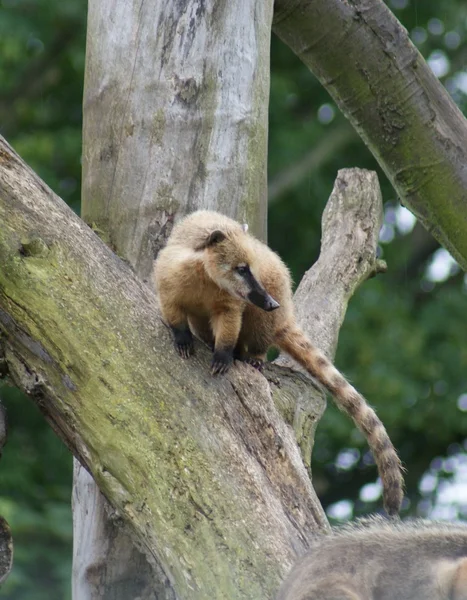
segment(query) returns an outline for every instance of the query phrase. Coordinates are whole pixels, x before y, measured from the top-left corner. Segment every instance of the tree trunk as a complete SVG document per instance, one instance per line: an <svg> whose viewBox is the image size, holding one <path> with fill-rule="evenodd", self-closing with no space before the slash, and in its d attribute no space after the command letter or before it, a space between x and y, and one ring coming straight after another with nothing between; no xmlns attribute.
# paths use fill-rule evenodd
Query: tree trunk
<svg viewBox="0 0 467 600"><path fill-rule="evenodd" d="M273 30L299 57L311 70L326 88L375 156L403 202L413 211L423 224L452 254L463 269L467 270L467 204L466 200L467 178L467 124L462 114L409 39L406 31L381 0L276 0Z"/></svg>
<svg viewBox="0 0 467 600"><path fill-rule="evenodd" d="M269 56L272 2L258 4L250 0L237 0L226 5L225 10L213 10L198 3L145 3L135 12L131 2L122 2L117 13L113 1L93 1L89 5L84 103L82 216L144 280L149 277L155 255L165 242L175 218L198 208L212 208L247 222L263 238L266 230L266 174L269 79ZM108 516L113 511L84 471L75 465L74 494L74 597L80 600L100 599L103 590L111 591L113 598L173 598L173 593L166 588L167 578L144 567L145 559L136 549L129 555L130 542L126 530ZM127 584L134 580L136 588L130 592ZM76 543L76 535L88 542Z"/></svg>
<svg viewBox="0 0 467 600"><path fill-rule="evenodd" d="M92 475L151 561L161 563L179 598L270 598L296 555L304 552L313 533L327 526L291 432L275 407L294 406L294 398L303 398L309 386L301 376L271 365L268 370L272 389L265 378L246 365L238 365L227 377L214 379L208 374L208 351L200 346L196 357L187 362L175 357L168 333L159 320L153 294L20 160L4 141L0 147L0 261L4 266L0 272L0 340L10 378L36 401L52 425ZM371 235L354 224L355 242L361 245L356 256L342 255L341 261L349 265L342 273L350 282L337 288L348 296L353 281L363 279L375 269L376 222ZM355 186L344 172L334 190L340 206L355 195ZM357 173L358 186L367 189L361 203L380 201L372 176ZM343 212L331 210L323 223L324 230L335 228L327 240L338 239ZM310 400L307 412L315 423L323 405ZM325 250L334 258L332 245ZM329 298L331 315L334 297ZM351 207L349 219L357 213Z"/></svg>

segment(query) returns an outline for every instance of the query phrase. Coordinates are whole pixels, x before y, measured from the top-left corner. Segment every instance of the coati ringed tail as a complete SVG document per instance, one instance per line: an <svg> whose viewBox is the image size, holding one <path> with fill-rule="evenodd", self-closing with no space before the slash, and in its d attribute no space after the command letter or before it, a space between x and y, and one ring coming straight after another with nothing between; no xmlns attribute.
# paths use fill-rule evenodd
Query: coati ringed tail
<svg viewBox="0 0 467 600"><path fill-rule="evenodd" d="M279 257L266 245L247 233L239 223L218 213L210 211L196 211L176 224L166 246L159 254L154 267L154 277L163 317L173 332L176 349L182 357L187 358L193 353L193 333L213 347L212 374L221 374L227 371L235 358L260 367L270 346L275 346L286 352L300 364L332 394L338 407L349 415L365 436L372 452L382 481L385 508L390 516L398 513L403 495L402 467L396 452L382 423L360 394L346 380L323 353L312 344L296 323L294 314L291 277L287 268Z"/></svg>

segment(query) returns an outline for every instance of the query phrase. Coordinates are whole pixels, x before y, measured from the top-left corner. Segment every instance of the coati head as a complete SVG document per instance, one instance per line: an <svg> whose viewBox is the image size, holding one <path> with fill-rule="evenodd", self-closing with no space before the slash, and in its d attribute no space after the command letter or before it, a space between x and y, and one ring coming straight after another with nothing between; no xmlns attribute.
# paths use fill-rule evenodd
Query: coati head
<svg viewBox="0 0 467 600"><path fill-rule="evenodd" d="M204 251L204 264L209 277L220 287L225 290L233 296L238 297L267 311L271 311L280 307L279 303L269 295L255 275L255 258L254 253L250 247L248 236L243 230L223 232L219 229L209 233L204 242L195 249Z"/></svg>

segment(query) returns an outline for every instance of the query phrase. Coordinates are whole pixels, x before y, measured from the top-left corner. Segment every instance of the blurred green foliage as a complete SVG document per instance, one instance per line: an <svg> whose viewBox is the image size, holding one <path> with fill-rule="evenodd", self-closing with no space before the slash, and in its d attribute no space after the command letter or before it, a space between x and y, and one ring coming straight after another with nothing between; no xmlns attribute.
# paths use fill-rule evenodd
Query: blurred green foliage
<svg viewBox="0 0 467 600"><path fill-rule="evenodd" d="M269 150L270 185L269 242L291 266L296 282L318 256L321 214L339 168L358 166L378 170L387 212L381 238L381 255L388 261L389 272L364 284L351 302L340 338L336 363L377 408L407 468L407 513L429 515L447 481L455 478L467 434L467 347L465 343L466 281L454 266L442 275L433 266L447 264L435 241L417 225L409 232L402 226L397 198L369 151L354 133L317 81L286 47L273 38ZM81 111L85 47L86 3L82 0L3 0L0 5L0 132L45 181L77 211L80 194ZM32 403L11 388L1 387L0 394L9 414L10 436L0 466L0 511L12 525L15 544L15 566L0 595L11 600L70 598L71 554L71 457ZM348 515L375 510L381 500L371 493L376 475L364 441L346 417L331 406L320 424L314 451L313 482L324 504L335 517L346 514L332 509L345 501ZM462 110L466 111L467 75L467 7L462 0L390 0L389 5ZM467 500L458 499L449 515L467 516Z"/></svg>
<svg viewBox="0 0 467 600"><path fill-rule="evenodd" d="M10 524L14 540L14 567L6 582L0 589L0 597L25 600L30 598L35 600L66 599L71 598L70 587L72 533L71 528L71 506L72 460L68 450L45 422L37 407L16 390L11 388L0 388L1 397L8 414L9 432L8 441L0 463L0 512Z"/></svg>

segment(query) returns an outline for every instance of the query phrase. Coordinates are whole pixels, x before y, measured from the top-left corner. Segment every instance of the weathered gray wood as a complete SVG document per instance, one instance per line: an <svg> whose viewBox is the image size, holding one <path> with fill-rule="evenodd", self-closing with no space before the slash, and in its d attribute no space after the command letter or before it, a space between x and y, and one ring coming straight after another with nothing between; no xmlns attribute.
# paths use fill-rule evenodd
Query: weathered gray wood
<svg viewBox="0 0 467 600"><path fill-rule="evenodd" d="M158 600L168 597L175 597L173 590L167 578L157 565L150 565L144 553L137 548L128 531L128 526L103 496L89 472L74 458L73 512L73 557L72 596L78 600L109 598L113 600L121 599Z"/></svg>
<svg viewBox="0 0 467 600"><path fill-rule="evenodd" d="M338 336L347 308L348 302L358 286L369 277L384 268L383 263L376 258L376 252L380 228L382 224L382 199L377 176L375 172L358 169L342 169L338 173L331 195L322 216L322 230L320 255L317 261L304 276L294 296L297 316L301 326L307 334L330 358L334 357L337 346Z"/></svg>
<svg viewBox="0 0 467 600"><path fill-rule="evenodd" d="M73 459L73 492L72 496L73 536L72 598L76 600L98 600L109 597L113 600L162 600L175 597L173 588L158 564L154 561L150 565L144 552L138 549L128 531L128 527L101 492L91 476L77 459Z"/></svg>
<svg viewBox="0 0 467 600"><path fill-rule="evenodd" d="M410 40L407 33L382 0L276 0L273 30L300 58L312 71L328 91L377 159L403 202L414 212L428 231L451 252L463 269L467 270L467 121Z"/></svg>

